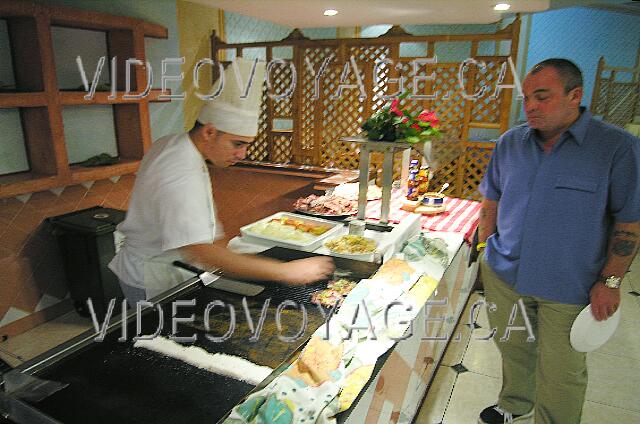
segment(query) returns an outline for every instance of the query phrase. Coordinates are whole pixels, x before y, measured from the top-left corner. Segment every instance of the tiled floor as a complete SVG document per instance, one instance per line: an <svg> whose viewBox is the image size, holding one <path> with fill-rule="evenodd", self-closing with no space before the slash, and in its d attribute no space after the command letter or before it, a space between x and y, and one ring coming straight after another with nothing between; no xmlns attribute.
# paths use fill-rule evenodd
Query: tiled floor
<svg viewBox="0 0 640 424"><path fill-rule="evenodd" d="M474 293L456 331L460 333L460 341L450 343L432 385L416 419L416 424L476 424L479 412L485 407L495 403L501 386L501 373L500 354L492 341L477 340L489 336L487 315L484 307L476 310L475 318L478 328L470 328L469 307L482 298L480 294ZM629 293L640 292L640 258L637 258L622 286L622 319L616 333L609 342L596 351L588 355L589 379L582 423L589 424L640 424L640 393L637 389L640 379L640 339L637 330L640 319L640 297ZM40 354L91 328L91 320L79 317L74 311L40 326L30 331L0 343L0 358L13 366Z"/></svg>
<svg viewBox="0 0 640 424"><path fill-rule="evenodd" d="M0 343L0 358L10 365L14 367L21 363L49 350L93 327L90 318L82 318L74 310L54 320L45 323L29 331L9 339Z"/></svg>
<svg viewBox="0 0 640 424"><path fill-rule="evenodd" d="M472 295L463 319L456 330L461 333L461 341L457 343L452 341L446 351L440 367L415 422L419 424L477 424L480 410L495 403L501 387L501 367L500 354L493 342L477 340L488 335L489 325L485 309L481 307L475 322L481 327L472 329L468 326L469 306L482 299L481 294ZM629 292L640 293L640 256L634 262L622 285L621 322L614 336L603 346L587 356L589 378L582 420L582 424L640 424L640 391L636 388L640 381L640 337L637 330L640 319L640 296Z"/></svg>

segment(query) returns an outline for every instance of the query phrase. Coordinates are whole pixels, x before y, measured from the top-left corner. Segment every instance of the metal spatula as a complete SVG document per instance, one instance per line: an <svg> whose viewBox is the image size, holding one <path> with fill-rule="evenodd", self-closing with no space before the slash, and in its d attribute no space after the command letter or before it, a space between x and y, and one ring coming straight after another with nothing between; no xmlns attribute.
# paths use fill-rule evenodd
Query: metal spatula
<svg viewBox="0 0 640 424"><path fill-rule="evenodd" d="M203 285L207 287L225 291L245 296L256 296L264 290L264 287L259 285L235 280L220 276L212 272L205 271L192 265L179 261L174 261L172 265L194 273L199 277Z"/></svg>

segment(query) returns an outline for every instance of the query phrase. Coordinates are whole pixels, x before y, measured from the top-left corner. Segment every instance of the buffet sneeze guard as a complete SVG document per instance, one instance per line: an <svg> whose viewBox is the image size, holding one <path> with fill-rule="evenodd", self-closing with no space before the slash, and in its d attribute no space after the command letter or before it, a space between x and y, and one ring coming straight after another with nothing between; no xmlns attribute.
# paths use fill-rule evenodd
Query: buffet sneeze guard
<svg viewBox="0 0 640 424"><path fill-rule="evenodd" d="M354 142L359 144L359 180L358 213L357 218L361 220L365 220L365 212L367 201L368 182L369 178L370 156L371 152L376 152L383 153L382 180L382 198L380 218L379 221L381 226L388 227L391 196L391 191L393 175L393 164L394 154L398 151L402 151L402 166L401 181L406 182L411 149L412 145L408 143L384 141L373 141L358 137L347 137L340 140L346 142Z"/></svg>

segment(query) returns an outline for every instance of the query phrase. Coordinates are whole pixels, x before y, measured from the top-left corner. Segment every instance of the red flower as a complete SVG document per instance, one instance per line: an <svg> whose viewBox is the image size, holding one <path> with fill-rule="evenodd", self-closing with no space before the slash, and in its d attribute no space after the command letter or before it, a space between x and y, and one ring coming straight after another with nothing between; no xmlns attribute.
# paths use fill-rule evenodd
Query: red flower
<svg viewBox="0 0 640 424"><path fill-rule="evenodd" d="M417 119L423 122L428 122L432 128L437 128L439 124L439 120L436 115L435 112L424 110L424 111L420 113Z"/></svg>
<svg viewBox="0 0 640 424"><path fill-rule="evenodd" d="M397 115L398 116L403 116L403 114L401 110L398 107L400 100L398 99L394 99L391 104L390 108L391 112Z"/></svg>
<svg viewBox="0 0 640 424"><path fill-rule="evenodd" d="M417 130L421 130L420 126L417 124L415 123L411 125L411 127Z"/></svg>

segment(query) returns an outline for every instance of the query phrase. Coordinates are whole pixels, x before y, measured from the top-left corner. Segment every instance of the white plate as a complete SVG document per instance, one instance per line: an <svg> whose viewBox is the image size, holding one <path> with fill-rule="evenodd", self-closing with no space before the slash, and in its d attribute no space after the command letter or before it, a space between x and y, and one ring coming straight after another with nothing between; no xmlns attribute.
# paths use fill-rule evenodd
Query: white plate
<svg viewBox="0 0 640 424"><path fill-rule="evenodd" d="M336 186L332 194L338 196L351 200L358 200L359 192L359 183L347 183ZM382 192L380 187L373 185L369 185L367 193L367 200L379 200L382 196Z"/></svg>
<svg viewBox="0 0 640 424"><path fill-rule="evenodd" d="M602 321L597 321L594 317L591 310L591 305L587 305L575 319L571 329L570 338L571 344L576 351L581 352L590 352L597 349L607 342L611 336L615 333L620 320L620 308L610 317L606 320Z"/></svg>

